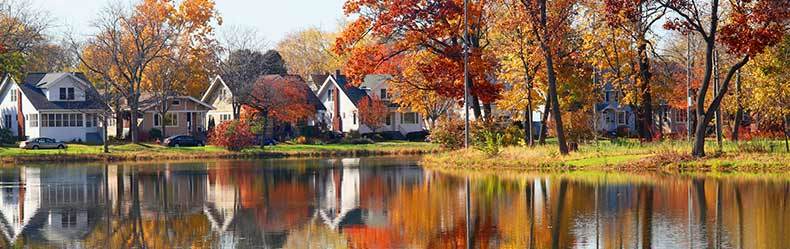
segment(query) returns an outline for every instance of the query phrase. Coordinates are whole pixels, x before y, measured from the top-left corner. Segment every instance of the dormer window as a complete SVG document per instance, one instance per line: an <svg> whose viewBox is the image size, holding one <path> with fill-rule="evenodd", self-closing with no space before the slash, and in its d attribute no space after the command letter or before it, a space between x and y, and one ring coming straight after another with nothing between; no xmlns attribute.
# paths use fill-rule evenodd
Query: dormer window
<svg viewBox="0 0 790 249"><path fill-rule="evenodd" d="M328 101L333 101L333 90L331 89L329 89L327 93L328 99Z"/></svg>
<svg viewBox="0 0 790 249"><path fill-rule="evenodd" d="M60 94L59 97L60 100L74 100L75 98L75 91L73 87L63 87L58 89Z"/></svg>
<svg viewBox="0 0 790 249"><path fill-rule="evenodd" d="M180 105L181 101L180 103L180 100L173 100L172 103L173 106L176 106Z"/></svg>

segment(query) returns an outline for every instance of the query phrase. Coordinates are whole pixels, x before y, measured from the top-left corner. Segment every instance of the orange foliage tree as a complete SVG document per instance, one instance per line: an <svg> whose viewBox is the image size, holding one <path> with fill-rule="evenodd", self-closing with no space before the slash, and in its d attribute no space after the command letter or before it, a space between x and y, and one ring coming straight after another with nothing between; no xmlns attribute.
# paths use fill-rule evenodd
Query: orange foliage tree
<svg viewBox="0 0 790 249"><path fill-rule="evenodd" d="M225 147L226 149L237 151L253 145L256 137L252 132L249 122L246 120L233 120L221 123L218 127L214 128L209 135L209 144Z"/></svg>
<svg viewBox="0 0 790 249"><path fill-rule="evenodd" d="M425 51L435 54L435 57L423 57L432 60L423 62L420 69L426 78L442 80L421 83L421 87L455 99L463 97L464 82L463 65L464 30L463 19L464 9L462 0L427 0L382 1L350 0L344 4L345 14L358 16L337 38L334 50L340 54L351 54L345 69L354 81L371 72L398 74L397 63L389 63L405 56ZM491 76L497 63L492 56L488 55L486 35L489 19L487 9L489 1L471 1L469 8L470 35L467 40L470 53L470 82L465 82L470 85L473 111L476 117L483 117L479 102L483 102L486 108L498 98L500 88Z"/></svg>
<svg viewBox="0 0 790 249"><path fill-rule="evenodd" d="M358 105L358 109L359 119L360 123L367 126L374 132L385 125L386 118L388 114L388 108L386 104L380 99L376 96L367 96L360 100Z"/></svg>

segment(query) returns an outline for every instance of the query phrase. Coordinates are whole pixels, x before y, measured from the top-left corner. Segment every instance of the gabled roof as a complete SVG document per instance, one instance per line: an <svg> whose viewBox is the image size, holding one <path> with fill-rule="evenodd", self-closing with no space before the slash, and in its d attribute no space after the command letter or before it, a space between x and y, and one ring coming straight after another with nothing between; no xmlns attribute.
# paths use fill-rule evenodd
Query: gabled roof
<svg viewBox="0 0 790 249"><path fill-rule="evenodd" d="M311 74L310 76L312 83L316 88L317 89L319 89L326 80L327 78L331 76L332 75L326 74Z"/></svg>
<svg viewBox="0 0 790 249"><path fill-rule="evenodd" d="M211 96L211 93L216 90L219 86L222 86L230 90L230 88L219 75L217 76L216 76L212 82L209 87L201 98L200 101L204 101L202 102L208 101L208 97ZM231 90L231 94L233 94L232 92Z"/></svg>
<svg viewBox="0 0 790 249"><path fill-rule="evenodd" d="M319 90L318 93L322 92L326 88L328 84L335 84L349 99L355 106L358 105L359 101L363 98L368 95L366 91L357 87L353 86L349 84L346 75L332 75L334 76L327 77L327 79Z"/></svg>
<svg viewBox="0 0 790 249"><path fill-rule="evenodd" d="M83 73L75 72L77 73L32 73L28 74L19 86L20 89L34 107L38 110L54 110L63 109L67 110L90 109L106 109L109 107L99 99L95 99L83 101L52 101L48 100L42 89L45 89L65 77L72 77L86 85L85 90L87 96L100 96L88 79Z"/></svg>

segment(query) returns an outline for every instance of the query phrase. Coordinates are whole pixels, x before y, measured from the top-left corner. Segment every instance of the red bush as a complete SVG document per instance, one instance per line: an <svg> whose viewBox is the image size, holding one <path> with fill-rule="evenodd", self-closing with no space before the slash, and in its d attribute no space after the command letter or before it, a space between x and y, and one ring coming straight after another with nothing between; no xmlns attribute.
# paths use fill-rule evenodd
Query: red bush
<svg viewBox="0 0 790 249"><path fill-rule="evenodd" d="M256 136L251 132L249 122L242 120L234 120L230 121L224 122L214 128L209 137L209 144L224 147L229 150L238 151L254 145L256 138Z"/></svg>

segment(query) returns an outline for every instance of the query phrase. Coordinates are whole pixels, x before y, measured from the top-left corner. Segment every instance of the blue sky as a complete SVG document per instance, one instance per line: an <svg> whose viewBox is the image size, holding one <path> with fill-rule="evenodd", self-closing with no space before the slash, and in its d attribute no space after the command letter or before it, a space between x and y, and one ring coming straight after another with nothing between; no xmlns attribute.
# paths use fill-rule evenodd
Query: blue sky
<svg viewBox="0 0 790 249"><path fill-rule="evenodd" d="M289 32L308 27L318 27L325 30L332 30L336 28L338 21L343 17L342 8L344 0L215 0L218 10L223 18L225 26L231 25L245 27L254 27L273 46ZM35 8L49 12L55 27L51 32L54 36L60 36L72 30L81 35L91 34L90 22L95 19L98 12L112 1L118 0L29 0L33 2ZM123 2L134 2L134 0L119 0Z"/></svg>

